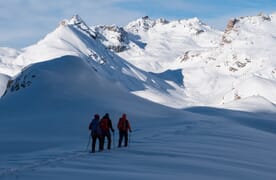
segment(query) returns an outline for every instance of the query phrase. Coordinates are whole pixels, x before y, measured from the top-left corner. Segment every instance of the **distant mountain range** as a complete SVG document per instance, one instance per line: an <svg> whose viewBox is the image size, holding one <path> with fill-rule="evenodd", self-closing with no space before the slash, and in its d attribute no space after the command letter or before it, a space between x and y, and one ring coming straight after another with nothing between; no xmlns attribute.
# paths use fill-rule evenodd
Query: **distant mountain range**
<svg viewBox="0 0 276 180"><path fill-rule="evenodd" d="M75 57L80 60L99 77L103 78L105 83L118 87L127 93L131 93L154 102L171 107L180 108L191 106L210 106L234 108L239 108L239 104L258 102L268 104L271 108L275 108L276 98L276 50L276 13L269 15L260 14L256 16L234 18L229 21L224 32L214 29L196 18L191 19L170 21L161 18L154 20L147 16L136 20L123 27L112 25L88 26L77 14L68 20L61 21L57 28L35 44L20 50L8 48L0 48L0 95L4 95L1 101L17 94L28 94L28 90L35 86L35 80L39 78L40 73L36 74L36 70L30 72L29 68L38 63L60 59L66 64L66 57L70 58ZM43 72L43 79L48 78ZM94 83L87 80L87 84Z"/></svg>

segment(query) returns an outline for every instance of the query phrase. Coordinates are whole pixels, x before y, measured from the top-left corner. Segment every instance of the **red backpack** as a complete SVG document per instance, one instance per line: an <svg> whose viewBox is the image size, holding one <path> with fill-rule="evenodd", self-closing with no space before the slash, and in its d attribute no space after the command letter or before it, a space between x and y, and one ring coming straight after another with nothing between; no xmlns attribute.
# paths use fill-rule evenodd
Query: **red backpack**
<svg viewBox="0 0 276 180"><path fill-rule="evenodd" d="M109 123L108 118L103 118L100 122L100 126L103 131L108 131L109 129Z"/></svg>
<svg viewBox="0 0 276 180"><path fill-rule="evenodd" d="M118 124L118 128L120 131L124 131L128 130L128 121L126 119L122 118L121 117Z"/></svg>

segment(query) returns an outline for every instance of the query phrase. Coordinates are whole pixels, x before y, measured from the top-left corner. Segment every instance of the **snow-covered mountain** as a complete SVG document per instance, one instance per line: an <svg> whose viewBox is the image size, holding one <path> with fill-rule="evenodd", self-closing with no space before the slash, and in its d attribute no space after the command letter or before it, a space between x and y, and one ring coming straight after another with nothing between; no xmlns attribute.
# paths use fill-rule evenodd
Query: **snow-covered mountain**
<svg viewBox="0 0 276 180"><path fill-rule="evenodd" d="M22 50L23 52L16 57L11 64L21 67L22 68L9 74L11 76L20 72L23 67L26 67L34 63L51 60L63 56L70 55L79 57L89 65L91 69L95 71L105 78L111 80L134 93L136 92L147 91L152 94L156 93L160 94L156 98L163 96L164 98L156 101L161 102L162 100L165 104L166 99L170 99L172 94L168 91L180 91L181 87L173 83L169 83L162 79L150 73L140 69L131 64L107 49L101 42L100 39L94 31L87 26L83 20L78 16L75 16L71 19L62 21L58 27L35 45L28 47ZM19 83L23 78L19 76L20 77L12 79L7 90L8 93L25 87L25 85ZM12 88L16 86L19 88ZM146 95L142 96L146 98ZM174 102L172 100L168 102ZM21 80L17 79L21 78Z"/></svg>
<svg viewBox="0 0 276 180"><path fill-rule="evenodd" d="M161 18L156 20L153 20L146 16L131 22L123 28L112 26L113 28L102 27L97 31L105 37L104 43L108 44L108 47L120 47L116 52L122 57L136 66L147 71L156 72L162 72L170 69L171 64L175 64L175 59L189 49L196 50L217 46L220 42L221 35L222 33L205 24L196 18L185 20L169 21ZM113 32L115 28L117 31Z"/></svg>
<svg viewBox="0 0 276 180"><path fill-rule="evenodd" d="M62 21L56 29L36 44L19 51L7 48L1 48L0 87L5 94L0 100L0 179L88 179L92 177L99 179L190 179L219 180L240 179L244 180L275 179L276 164L275 159L276 146L274 145L276 130L274 96L274 53L275 15L267 16L262 15L253 17L238 18L230 21L226 31L222 32L213 29L196 19L173 21L169 22L163 19L153 20L146 16L131 23L125 27L109 26L100 26L90 27L78 16ZM102 115L108 111L115 127L121 114L125 112L131 123L133 132L129 137L131 145L127 148L116 148L118 137L117 128L112 137L112 150L93 154L87 153L89 146L88 142L89 138L88 125L95 113ZM179 108L199 105L206 105L202 107ZM220 109L226 107L240 111ZM205 107L211 105L217 106L221 108Z"/></svg>
<svg viewBox="0 0 276 180"><path fill-rule="evenodd" d="M262 98L269 103L276 104L275 93L275 72L276 72L274 60L275 52L273 48L276 42L275 35L275 14L267 15L262 14L255 16L230 19L224 32L218 31L203 23L196 18L186 20L170 21L163 19L153 20L146 16L130 23L115 34L110 32L107 27L104 31L95 30L100 34L104 34L105 39L104 41L115 46L123 47L117 54L136 66L144 70L159 73L171 71L169 76L173 75L175 80L182 79L178 85L185 87L177 92L178 99L182 99L182 103L176 103L173 107L184 107L187 105L207 105L229 107L228 103L233 104L233 102L242 98ZM151 94L146 96L144 92L138 92L135 94L150 98ZM121 40L115 42L114 39Z"/></svg>
<svg viewBox="0 0 276 180"><path fill-rule="evenodd" d="M68 20L63 20L57 28L36 44L18 51L5 48L1 51L1 73L5 75L2 81L1 92L4 93L7 82L12 76L9 87L19 86L15 76L23 69L34 63L46 61L68 55L80 57L94 70L107 79L114 81L134 94L158 103L173 107L180 108L196 105L202 105L222 107L233 106L239 99L262 98L269 103L275 104L275 68L273 48L276 42L275 37L275 14L269 15L260 15L251 17L241 17L230 20L224 32L219 31L205 24L196 18L185 20L169 21L163 18L154 20L146 16L136 20L123 27L103 25L90 27L77 15Z"/></svg>
<svg viewBox="0 0 276 180"><path fill-rule="evenodd" d="M275 52L274 48L276 44L275 34L276 26L276 19L274 14L268 16L261 14L260 15L251 17L242 17L233 19L229 21L226 29L221 39L221 42L219 46L214 48L200 51L188 50L183 55L178 58L178 63L175 64L175 68L182 67L184 76L186 81L187 92L188 96L195 97L192 99L198 98L199 102L205 100L210 103L221 104L249 97L259 96L275 104L276 102L276 94L275 57Z"/></svg>

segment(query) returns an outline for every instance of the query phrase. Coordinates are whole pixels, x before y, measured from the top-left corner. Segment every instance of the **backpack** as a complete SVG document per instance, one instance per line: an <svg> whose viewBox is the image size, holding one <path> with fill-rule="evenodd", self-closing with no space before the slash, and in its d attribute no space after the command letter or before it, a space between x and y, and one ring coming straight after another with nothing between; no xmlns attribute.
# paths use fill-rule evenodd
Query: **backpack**
<svg viewBox="0 0 276 180"><path fill-rule="evenodd" d="M100 126L102 130L107 131L109 130L109 119L107 118L103 118L100 122Z"/></svg>
<svg viewBox="0 0 276 180"><path fill-rule="evenodd" d="M91 130L91 135L100 135L101 134L101 130L99 126L99 121L97 119L93 119L89 126L89 130Z"/></svg>
<svg viewBox="0 0 276 180"><path fill-rule="evenodd" d="M118 129L121 131L127 131L129 127L128 120L126 119L120 118L118 125Z"/></svg>

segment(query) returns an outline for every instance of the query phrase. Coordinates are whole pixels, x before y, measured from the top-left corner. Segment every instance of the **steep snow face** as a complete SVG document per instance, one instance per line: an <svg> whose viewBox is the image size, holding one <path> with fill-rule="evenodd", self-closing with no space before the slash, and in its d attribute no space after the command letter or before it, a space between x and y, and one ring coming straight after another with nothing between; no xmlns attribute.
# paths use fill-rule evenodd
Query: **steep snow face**
<svg viewBox="0 0 276 180"><path fill-rule="evenodd" d="M93 33L80 18L79 16L73 16L73 18L69 20L63 20L60 24L54 31L50 33L43 39L36 44L31 46L24 49L22 54L16 58L15 62L23 66L26 66L33 63L45 61L49 60L66 55L72 55L76 56L83 57L95 54L94 50L90 50L88 44L93 47L97 47L99 43L93 39ZM95 55L94 61L101 61L101 58Z"/></svg>
<svg viewBox="0 0 276 180"><path fill-rule="evenodd" d="M11 105L9 103L15 104L19 102L22 103L29 101L34 105L39 104L40 110L43 111L49 109L54 110L58 104L54 104L50 105L51 102L58 101L62 102L62 100L68 101L70 100L75 101L80 101L84 100L93 104L99 104L95 107L95 110L99 110L102 108L97 107L109 102L114 104L117 99L119 103L120 102L127 100L129 96L135 99L135 95L132 95L118 84L103 77L99 72L92 69L86 61L76 56L64 56L48 62L43 62L34 64L26 69L16 77L9 87L5 96L1 100L1 106ZM110 105L110 108L119 108L116 106ZM122 98L120 101L118 100L125 95L126 99ZM27 110L30 107L21 107ZM26 86L22 88L24 81ZM88 105L86 109L92 109ZM17 84L19 84L19 88L16 89ZM94 100L90 100L93 96ZM112 97L116 99L112 101ZM67 102L63 102L65 106ZM106 96L107 98L102 98Z"/></svg>
<svg viewBox="0 0 276 180"><path fill-rule="evenodd" d="M24 48L20 52L16 51L9 51L11 55L4 55L4 63L9 63L10 66L18 67L14 70L7 72L8 75L13 76L17 74L25 67L29 65L34 63L46 61L59 57L66 55L72 55L82 57L95 55L94 60L101 61L101 58L97 56L95 52L88 48L93 48L100 52L100 48L96 49L98 46L102 47L98 41L94 40L95 36L94 32L85 24L78 15L74 15L70 20L66 20L62 21L56 29L52 32L47 35L41 40L37 43L31 46Z"/></svg>
<svg viewBox="0 0 276 180"><path fill-rule="evenodd" d="M276 63L275 58L276 54L273 48L276 46L276 20L275 15L266 16L267 15L261 15L250 17L243 17L230 20L222 37L221 46L211 49L196 51L186 51L183 55L178 58L178 63L174 64L176 68L182 67L184 72L186 91L187 95L193 99L198 98L198 101L205 100L205 102L212 104L223 104L234 100L238 100L242 98L253 96L261 96L275 104L276 102L274 91L276 91Z"/></svg>
<svg viewBox="0 0 276 180"><path fill-rule="evenodd" d="M104 78L98 71L91 70L91 67L81 58L74 56L65 56L49 61L36 64L26 69L12 82L7 91L0 101L0 118L1 124L0 129L1 133L9 134L14 133L16 138L10 141L20 142L32 139L34 135L38 135L42 141L54 137L58 135L66 136L85 137L86 140L87 126L94 113L98 113L102 114L108 112L117 118L124 112L130 117L143 120L143 117L155 117L166 116L169 114L182 114L182 112L171 109L161 105L156 104L131 94L119 85L114 82ZM20 151L20 149L15 148L15 151ZM135 121L131 121L135 127ZM51 131L51 137L48 136Z"/></svg>
<svg viewBox="0 0 276 180"><path fill-rule="evenodd" d="M222 33L206 25L196 18L185 20L172 21L170 22L164 19L153 20L148 17L144 17L128 24L125 29L129 34L129 48L125 51L119 53L119 55L138 67L139 67L147 71L156 72L162 72L171 68L171 65L175 63L176 58L188 50L199 50L217 46L220 42L221 36Z"/></svg>
<svg viewBox="0 0 276 180"><path fill-rule="evenodd" d="M196 18L186 20L170 21L163 19L152 20L148 17L144 17L128 24L125 28L114 26L98 26L91 28L77 15L70 19L62 21L56 29L36 44L18 51L10 49L1 49L1 61L4 68L1 73L11 76L11 80L16 80L15 75L21 72L22 68L29 66L34 63L46 61L67 55L77 56L84 60L92 70L97 72L104 78L115 82L129 91L137 95L155 102L178 108L196 105L218 106L250 96L259 96L276 104L275 94L267 89L275 89L276 67L274 59L275 53L271 47L275 46L276 19L275 14L268 16L263 15L233 19L229 23L224 33L217 31L206 25ZM26 81L22 84L14 82L13 90L27 86ZM3 90L8 85L6 76L0 83Z"/></svg>
<svg viewBox="0 0 276 180"><path fill-rule="evenodd" d="M50 60L67 55L77 56L81 58L90 66L91 70L97 71L102 77L113 81L119 84L126 89L143 97L159 103L164 103L168 102L168 105L174 106L175 102L180 103L183 99L174 100L173 96L175 91L181 93L181 97L185 97L181 86L169 83L164 80L159 78L152 74L145 71L141 70L118 56L113 52L109 50L102 44L101 39L93 29L89 28L81 18L77 15L69 20L65 20L60 23L59 27L36 44L32 46L25 48L21 54L13 61L13 64L24 67L34 63ZM15 83L15 90L21 87L20 83ZM151 98L151 96L156 96L156 94L160 95L156 98ZM139 93L145 91L148 93ZM23 82L22 86L26 86Z"/></svg>

